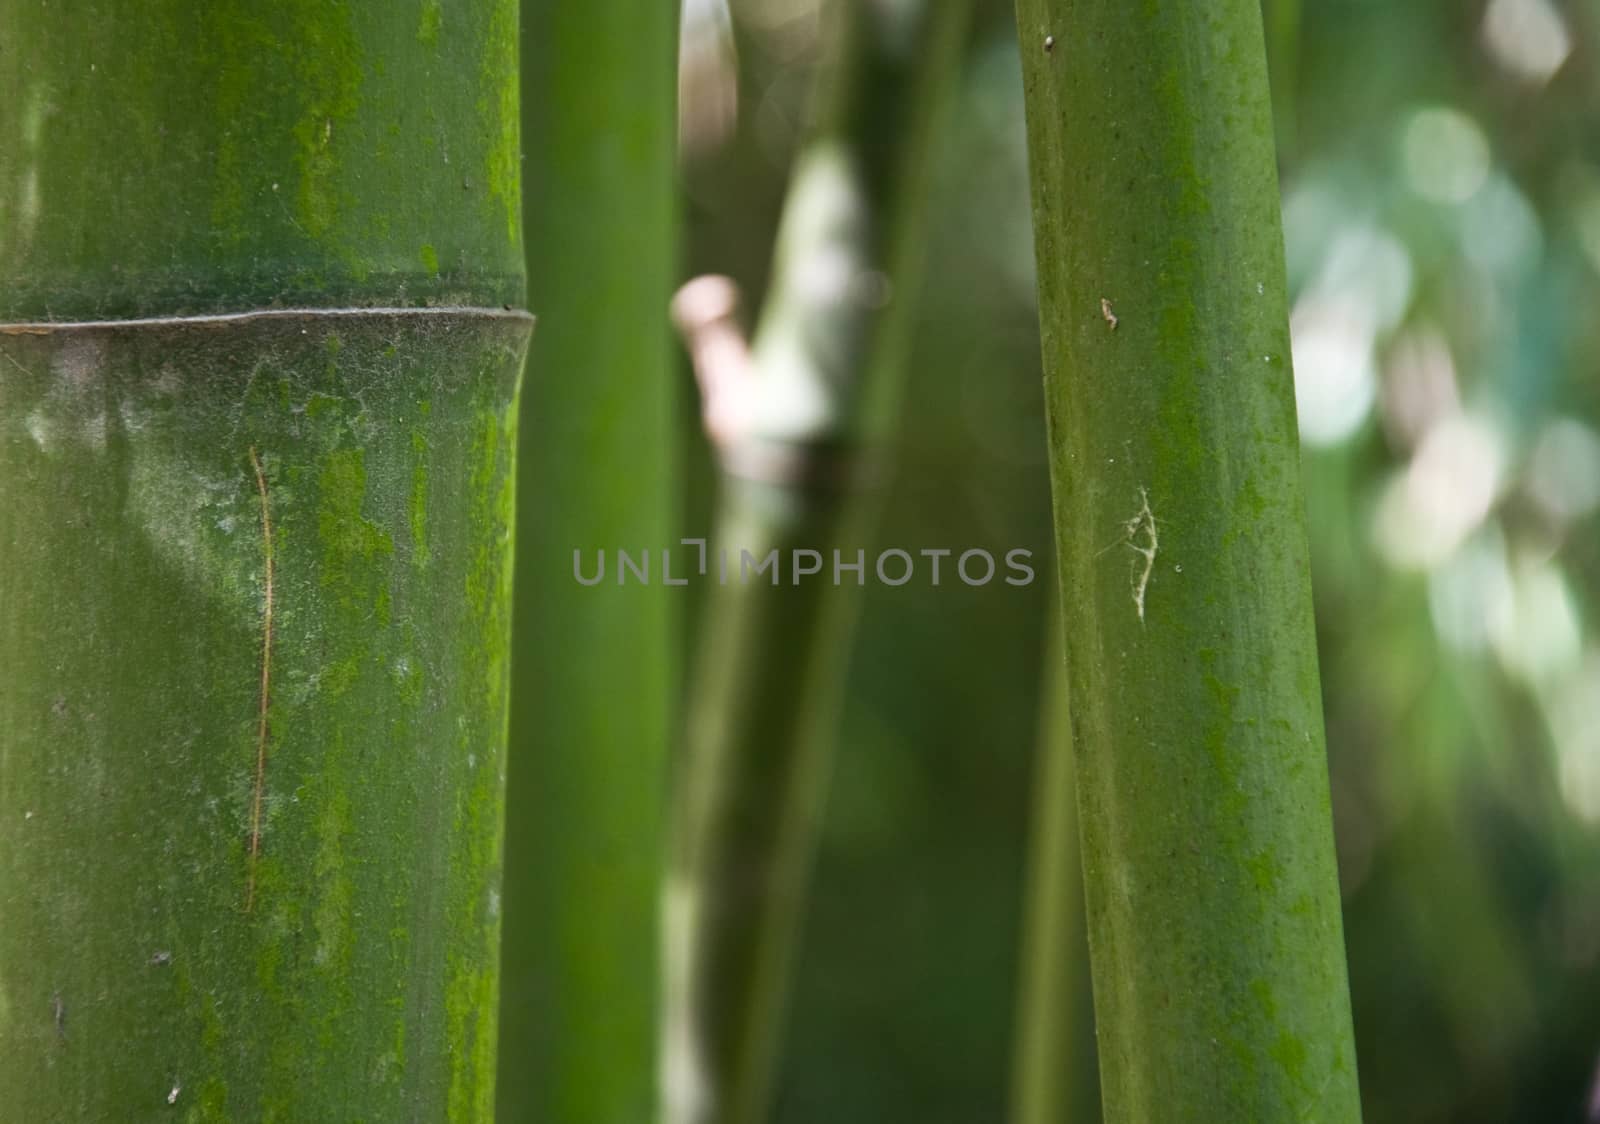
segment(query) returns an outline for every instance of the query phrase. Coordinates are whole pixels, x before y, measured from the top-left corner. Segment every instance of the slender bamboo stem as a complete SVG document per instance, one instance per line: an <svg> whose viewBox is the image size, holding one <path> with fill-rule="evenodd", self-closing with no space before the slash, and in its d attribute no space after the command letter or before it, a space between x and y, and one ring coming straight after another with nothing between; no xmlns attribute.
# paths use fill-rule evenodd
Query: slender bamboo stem
<svg viewBox="0 0 1600 1124"><path fill-rule="evenodd" d="M708 431L722 459L723 487L713 548L728 551L730 577L713 590L691 693L667 894L664 1118L674 1124L751 1124L765 1117L774 1075L789 972L831 756L834 716L845 672L858 598L850 578L835 588L830 571L800 583L740 580L741 551L788 560L797 549L817 550L831 567L834 548L862 543L876 521L877 498L861 492L863 462L879 453L893 425L904 375L901 351L914 298L930 157L946 92L960 59L969 9L965 0L888 8L854 0L833 8L841 17L839 51L826 79L820 125L798 158L780 231L774 279L754 342L747 351L731 326L733 309L725 289L703 282L680 295L678 313L701 377ZM893 310L880 312L893 284Z"/></svg>
<svg viewBox="0 0 1600 1124"><path fill-rule="evenodd" d="M1103 0L1019 0L1038 262L1046 391L1103 1095L1107 1120L1358 1120L1359 1111L1331 825L1289 357L1283 255L1260 9L1255 0L1132 6Z"/></svg>
<svg viewBox="0 0 1600 1124"><path fill-rule="evenodd" d="M15 1120L123 1121L173 1113L195 1120L483 1120L492 1112L515 388L527 337L518 213L515 6L506 0L256 4L154 0L79 7L0 2L0 460L0 1059L0 1102Z"/></svg>
<svg viewBox="0 0 1600 1124"><path fill-rule="evenodd" d="M1042 674L1043 688L1020 979L1011 1117L1016 1124L1085 1124L1100 1117L1093 1065L1092 1020L1076 798L1062 629L1053 627ZM1052 618L1060 617L1052 597Z"/></svg>
<svg viewBox="0 0 1600 1124"><path fill-rule="evenodd" d="M674 435L680 430L667 312L674 276L676 214L674 180L676 3L529 0L524 5L524 100L530 300L541 316L524 388L509 784L500 1112L502 1120L578 1124L646 1122L653 1118L658 1001L659 901L665 849L666 765L678 649L673 591L658 584L580 586L573 578L573 551L655 550L673 544L678 493Z"/></svg>

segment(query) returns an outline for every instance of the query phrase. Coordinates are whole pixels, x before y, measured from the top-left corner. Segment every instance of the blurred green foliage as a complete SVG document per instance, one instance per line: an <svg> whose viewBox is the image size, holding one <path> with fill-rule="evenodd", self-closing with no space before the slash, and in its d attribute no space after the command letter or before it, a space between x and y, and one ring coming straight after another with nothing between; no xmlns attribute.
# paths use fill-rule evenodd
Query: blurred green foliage
<svg viewBox="0 0 1600 1124"><path fill-rule="evenodd" d="M1600 1045L1600 652L1593 623L1600 596L1600 316L1599 8L1554 0L1265 0L1280 149L1325 701L1364 1102L1369 1123L1583 1120ZM778 1120L972 1124L1006 1119L1022 889L1048 607L1049 513L1017 52L1008 6L987 2L975 31L958 109L931 190L936 217L903 431L880 546L1033 549L1042 579L1029 587L869 586L792 1012ZM730 272L758 301L790 157L804 129L819 46L813 0L742 1L727 26L684 55L689 272ZM706 528L712 475L702 452L685 522L693 534Z"/></svg>

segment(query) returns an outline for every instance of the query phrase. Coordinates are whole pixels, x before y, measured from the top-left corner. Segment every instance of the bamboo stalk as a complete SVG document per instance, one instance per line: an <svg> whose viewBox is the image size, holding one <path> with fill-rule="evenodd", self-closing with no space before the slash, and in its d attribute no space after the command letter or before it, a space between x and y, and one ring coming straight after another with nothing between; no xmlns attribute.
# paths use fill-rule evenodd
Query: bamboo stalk
<svg viewBox="0 0 1600 1124"><path fill-rule="evenodd" d="M530 296L542 319L530 356L523 406L508 817L500 1113L502 1120L586 1124L650 1121L653 1117L658 1004L659 903L665 844L666 764L678 654L674 589L609 582L587 589L574 580L573 553L672 546L678 496L675 436L679 427L667 311L675 268L674 112L677 4L598 0L579 4L529 0L524 5L524 115Z"/></svg>
<svg viewBox="0 0 1600 1124"><path fill-rule="evenodd" d="M1260 10L1254 0L1132 6L1095 0L1019 0L1055 509L1103 1092L1107 1120L1358 1120L1359 1110L1332 836L1289 357L1282 243Z"/></svg>
<svg viewBox="0 0 1600 1124"><path fill-rule="evenodd" d="M687 740L678 783L667 911L663 1081L664 1119L675 1124L750 1124L765 1118L775 1071L788 981L831 757L833 729L859 598L851 578L835 588L828 573L801 583L739 580L740 555L815 549L831 564L834 547L863 545L875 524L878 498L863 486L864 469L891 436L905 375L902 355L920 265L927 180L939 119L960 58L970 6L964 0L892 9L859 2L837 5L839 40L817 129L797 159L779 236L774 277L754 342L747 350L736 330L736 301L723 283L703 279L681 293L675 309L700 375L706 426L722 463L722 491L711 550L728 551L730 579L723 585L718 562L708 562L713 589L690 693ZM882 311L891 284L894 307Z"/></svg>
<svg viewBox="0 0 1600 1124"><path fill-rule="evenodd" d="M96 6L4 4L0 15L0 425L0 1043L0 1102L15 1120L125 1121L173 1111L195 1120L484 1120L492 1110L515 388L527 337L518 213L515 8L504 0L270 5L160 1Z"/></svg>
<svg viewBox="0 0 1600 1124"><path fill-rule="evenodd" d="M1069 1124L1098 1120L1100 1115L1095 1074L1087 942L1084 924L1083 891L1064 644L1057 605L1052 597L1052 628L1042 675L1042 701L1019 983L1011 1111L1014 1124Z"/></svg>

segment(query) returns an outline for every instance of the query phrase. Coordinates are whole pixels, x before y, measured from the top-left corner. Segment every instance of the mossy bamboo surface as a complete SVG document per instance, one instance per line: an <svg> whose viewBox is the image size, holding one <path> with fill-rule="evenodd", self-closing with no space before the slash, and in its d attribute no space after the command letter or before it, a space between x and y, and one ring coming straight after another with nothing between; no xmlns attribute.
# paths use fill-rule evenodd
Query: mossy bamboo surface
<svg viewBox="0 0 1600 1124"><path fill-rule="evenodd" d="M1353 1121L1359 1112L1328 791L1289 352L1282 242L1261 16L1255 0L1133 5L1095 0L1020 0L1018 8L1028 119L1049 432L1103 1096L1107 1121Z"/></svg>
<svg viewBox="0 0 1600 1124"><path fill-rule="evenodd" d="M653 1119L658 1002L659 900L664 858L666 761L677 681L676 589L641 584L582 586L574 579L573 552L658 551L675 543L677 383L667 316L675 265L676 4L599 0L571 3L530 0L524 6L524 134L527 144L527 235L531 302L541 315L524 391L507 837L500 1119L558 1124L633 1124Z"/></svg>
<svg viewBox="0 0 1600 1124"><path fill-rule="evenodd" d="M514 6L503 1L245 5L171 1L0 7L0 585L0 1100L15 1120L487 1120L493 1098L515 392L530 322L521 304Z"/></svg>

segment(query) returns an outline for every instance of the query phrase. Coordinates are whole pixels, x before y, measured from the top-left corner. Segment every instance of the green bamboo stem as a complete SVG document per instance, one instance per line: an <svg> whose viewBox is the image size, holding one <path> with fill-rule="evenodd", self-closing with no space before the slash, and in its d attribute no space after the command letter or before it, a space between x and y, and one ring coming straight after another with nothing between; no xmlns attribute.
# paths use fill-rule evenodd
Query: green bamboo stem
<svg viewBox="0 0 1600 1124"><path fill-rule="evenodd" d="M667 313L675 267L674 113L677 4L598 0L579 4L531 0L524 4L523 90L530 301L540 314L523 400L508 816L499 1118L560 1124L622 1124L653 1119L658 1008L658 910L665 838L665 770L677 652L673 589L608 581L587 589L573 579L573 552L657 549L674 543L678 421Z"/></svg>
<svg viewBox="0 0 1600 1124"><path fill-rule="evenodd" d="M1043 675L1042 705L1018 999L1011 1116L1015 1124L1085 1124L1100 1117L1096 1081L1093 1071L1092 1020L1076 797L1062 631L1058 623L1051 631Z"/></svg>
<svg viewBox="0 0 1600 1124"><path fill-rule="evenodd" d="M677 308L702 381L707 427L722 462L722 491L707 571L717 581L716 551L727 550L730 579L712 590L690 696L666 903L663 1118L673 1124L752 1124L765 1118L775 1072L789 975L831 757L833 730L859 597L850 575L837 589L831 584L834 547L854 561L876 522L877 496L863 489L863 464L888 442L904 380L903 345L914 300L931 152L946 94L959 62L969 8L964 0L893 9L857 2L833 6L841 20L838 53L825 80L821 123L798 157L782 222L772 285L749 353L732 325L736 311L726 290L705 281L681 295ZM828 570L802 582L739 581L741 550L761 559L775 548L786 567L797 549L820 551ZM891 312L881 312L889 283L895 285Z"/></svg>
<svg viewBox="0 0 1600 1124"><path fill-rule="evenodd" d="M435 2L235 5L169 0L99 5L91 19L65 5L0 6L0 349L0 1044L0 1102L16 1120L484 1120L492 1111L515 390L530 323L521 301L514 6L481 0L442 11Z"/></svg>
<svg viewBox="0 0 1600 1124"><path fill-rule="evenodd" d="M1358 1120L1359 1110L1332 836L1289 357L1283 256L1260 10L1254 0L1131 6L1096 0L1019 0L1029 134L1047 403L1103 1096L1108 1121Z"/></svg>
<svg viewBox="0 0 1600 1124"><path fill-rule="evenodd" d="M1302 45L1302 0L1265 0L1263 11L1276 135L1276 147L1280 161L1293 159L1297 146L1298 125L1296 107Z"/></svg>
<svg viewBox="0 0 1600 1124"><path fill-rule="evenodd" d="M851 598L813 584L719 589L710 604L690 702L689 733L678 783L673 860L666 893L663 1119L671 1124L750 1124L765 1119L785 1011L788 977L803 910L805 885L827 778L842 662L853 623ZM799 500L781 486L726 479L717 538L743 549L760 559L771 550L828 549L839 539L843 502L837 491Z"/></svg>

